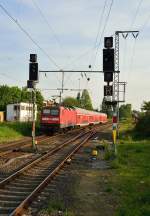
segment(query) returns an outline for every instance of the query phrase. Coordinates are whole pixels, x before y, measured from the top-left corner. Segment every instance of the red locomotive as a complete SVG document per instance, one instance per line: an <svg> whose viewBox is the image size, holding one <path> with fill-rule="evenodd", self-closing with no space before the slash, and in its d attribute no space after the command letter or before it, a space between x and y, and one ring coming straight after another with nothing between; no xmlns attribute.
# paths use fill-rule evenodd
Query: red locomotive
<svg viewBox="0 0 150 216"><path fill-rule="evenodd" d="M103 113L96 112L83 109L75 107L76 108L69 108L61 106L53 106L51 107L45 107L42 109L41 118L41 123L40 121L42 131L52 131L50 132L58 131L62 129L69 129L77 127L92 125L102 123L106 123L107 121L107 115Z"/></svg>

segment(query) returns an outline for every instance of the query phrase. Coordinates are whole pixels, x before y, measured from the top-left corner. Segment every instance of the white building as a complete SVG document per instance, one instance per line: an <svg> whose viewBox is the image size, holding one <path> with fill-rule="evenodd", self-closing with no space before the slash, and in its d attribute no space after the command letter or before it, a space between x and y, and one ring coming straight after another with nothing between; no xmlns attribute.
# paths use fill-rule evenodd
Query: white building
<svg viewBox="0 0 150 216"><path fill-rule="evenodd" d="M6 120L9 121L18 121L23 122L32 121L33 119L33 104L29 103L26 103L23 102L14 104L9 104L7 105L6 116ZM35 114L35 120L37 116L37 106L36 104L35 108L36 106L35 111L36 109Z"/></svg>

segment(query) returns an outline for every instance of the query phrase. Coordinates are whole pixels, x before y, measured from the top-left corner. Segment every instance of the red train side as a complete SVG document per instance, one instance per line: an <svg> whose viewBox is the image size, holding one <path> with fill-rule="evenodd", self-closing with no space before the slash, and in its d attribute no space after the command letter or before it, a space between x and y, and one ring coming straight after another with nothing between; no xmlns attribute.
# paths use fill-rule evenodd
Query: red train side
<svg viewBox="0 0 150 216"><path fill-rule="evenodd" d="M107 121L107 115L105 113L101 113L87 110L79 108L75 108L76 112L77 122L76 120L76 125L82 126L91 125L102 123L106 123Z"/></svg>
<svg viewBox="0 0 150 216"><path fill-rule="evenodd" d="M75 107L76 108L68 108L61 106L57 106L53 107L44 107L42 111L41 118L41 129L44 131L48 130L49 131L57 131L61 129L67 128L71 128L84 126L98 124L107 122L107 116L106 114L87 110Z"/></svg>

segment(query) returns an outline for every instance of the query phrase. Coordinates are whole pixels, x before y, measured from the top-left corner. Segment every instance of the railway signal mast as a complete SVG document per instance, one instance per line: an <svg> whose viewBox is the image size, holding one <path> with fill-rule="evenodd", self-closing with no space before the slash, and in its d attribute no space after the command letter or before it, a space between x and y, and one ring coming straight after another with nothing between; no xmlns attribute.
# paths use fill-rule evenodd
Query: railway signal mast
<svg viewBox="0 0 150 216"><path fill-rule="evenodd" d="M105 37L104 40L104 47L107 49L103 49L103 65L104 77L104 81L107 82L107 85L104 86L104 95L106 98L106 104L108 105L112 105L113 107L113 141L115 154L117 154L116 141L116 131L119 136L119 126L118 128L119 120L119 103L121 102L125 102L125 92L126 82L120 82L119 77L120 70L119 67L119 35L122 34L123 38L126 39L129 34L133 34L132 35L135 39L138 37L139 31L116 31L115 34L115 50L111 47L113 47L113 37ZM123 96L121 100L120 95L121 91L123 94ZM112 85L108 84L112 81L114 83ZM120 89L122 88L122 92ZM112 96L112 101L111 99Z"/></svg>
<svg viewBox="0 0 150 216"><path fill-rule="evenodd" d="M27 82L27 88L32 89L32 101L33 105L32 114L33 121L32 122L32 147L34 151L36 150L35 137L35 119L36 115L35 117L36 109L35 111L36 105L36 84L38 83L39 79L39 75L37 59L37 54L30 54L29 72L29 80Z"/></svg>
<svg viewBox="0 0 150 216"><path fill-rule="evenodd" d="M113 92L113 89L112 84L110 85L111 82L113 82L114 63L114 49L112 48L113 46L113 37L105 37L104 40L104 45L105 49L103 49L103 66L104 78L104 82L105 82L108 84L104 86L104 96L112 96Z"/></svg>

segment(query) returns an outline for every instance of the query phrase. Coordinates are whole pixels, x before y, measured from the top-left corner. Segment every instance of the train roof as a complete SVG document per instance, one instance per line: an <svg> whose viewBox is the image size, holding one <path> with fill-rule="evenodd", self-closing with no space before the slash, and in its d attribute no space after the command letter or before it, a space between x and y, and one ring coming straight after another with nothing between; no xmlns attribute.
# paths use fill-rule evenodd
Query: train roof
<svg viewBox="0 0 150 216"><path fill-rule="evenodd" d="M82 109L83 108L74 107L74 108L77 112L78 113L90 114L88 115L93 114L99 115L97 114L102 115L107 115L104 113L98 112L90 110Z"/></svg>
<svg viewBox="0 0 150 216"><path fill-rule="evenodd" d="M42 108L57 108L61 109L61 108L70 110L74 110L78 113L81 113L89 115L91 114L102 115L108 115L106 113L96 112L97 111L88 110L81 108L73 106L68 107L59 105L54 105L56 106L46 106Z"/></svg>

